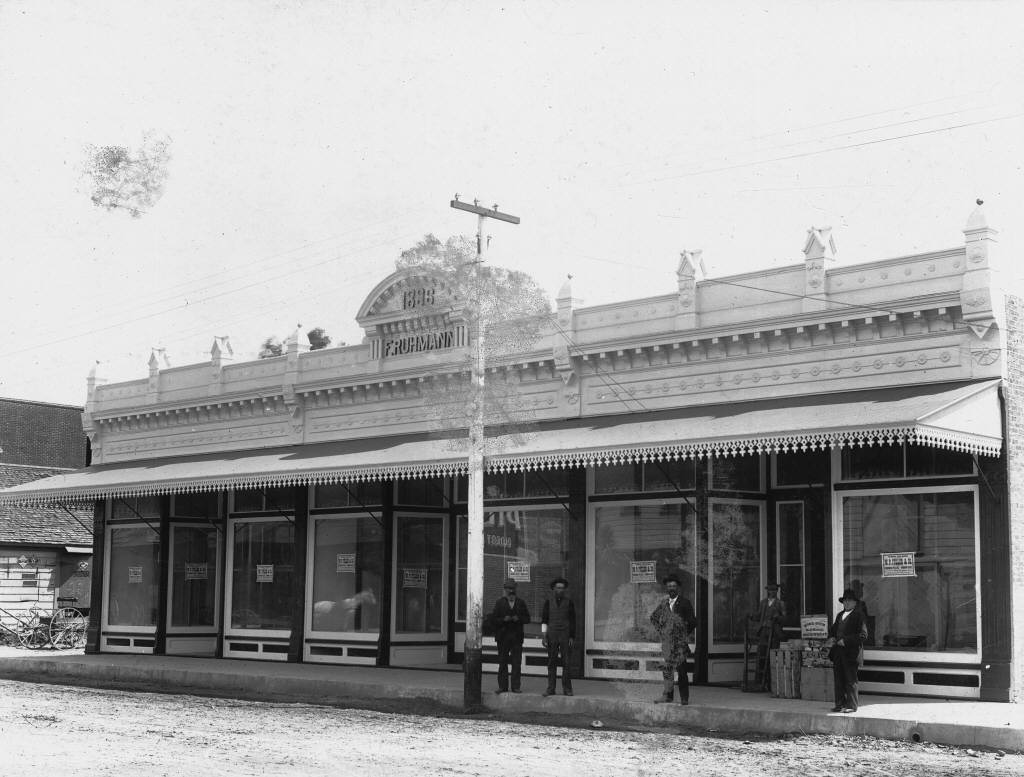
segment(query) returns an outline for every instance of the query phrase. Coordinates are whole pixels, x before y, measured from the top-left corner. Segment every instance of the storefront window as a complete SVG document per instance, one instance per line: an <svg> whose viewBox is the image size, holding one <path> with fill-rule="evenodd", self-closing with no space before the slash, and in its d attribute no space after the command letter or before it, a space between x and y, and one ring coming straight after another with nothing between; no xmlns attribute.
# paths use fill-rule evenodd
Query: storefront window
<svg viewBox="0 0 1024 777"><path fill-rule="evenodd" d="M216 595L218 531L212 527L171 526L171 602L170 625L174 627L212 628L216 626Z"/></svg>
<svg viewBox="0 0 1024 777"><path fill-rule="evenodd" d="M898 478L961 475L972 475L974 470L973 457L967 453L940 449L925 445L905 444L901 445L878 445L861 448L844 448L841 457L841 475L843 480L890 479Z"/></svg>
<svg viewBox="0 0 1024 777"><path fill-rule="evenodd" d="M604 494L666 491L673 492L695 489L697 474L700 467L696 459L672 461L657 461L603 466L595 469L595 494Z"/></svg>
<svg viewBox="0 0 1024 777"><path fill-rule="evenodd" d="M188 517L210 519L219 517L219 494L215 492L203 492L205 493L181 494L173 496L171 515L177 517Z"/></svg>
<svg viewBox="0 0 1024 777"><path fill-rule="evenodd" d="M659 642L659 637L650 622L650 616L663 595L660 579L671 573L678 574L682 583L682 594L697 606L698 545L693 514L686 503L652 504L616 504L599 505L595 509L595 548L594 637L596 642Z"/></svg>
<svg viewBox="0 0 1024 777"><path fill-rule="evenodd" d="M327 484L316 486L314 490L314 501L313 506L317 508L358 507L370 505L380 505L382 501L382 484L378 482L369 482L367 483Z"/></svg>
<svg viewBox="0 0 1024 777"><path fill-rule="evenodd" d="M289 630L292 624L294 600L294 524L290 521L265 520L261 521L239 521L233 524L232 540L233 544L231 607L231 628L238 629Z"/></svg>
<svg viewBox="0 0 1024 777"><path fill-rule="evenodd" d="M445 478L421 478L417 479L401 480L397 482L395 500L397 504L415 506L445 506L449 505L448 482Z"/></svg>
<svg viewBox="0 0 1024 777"><path fill-rule="evenodd" d="M918 492L842 495L844 585L860 592L868 618L869 644L885 650L974 653L978 648L977 623L975 492L953 490L927 493Z"/></svg>
<svg viewBox="0 0 1024 777"><path fill-rule="evenodd" d="M745 620L755 610L760 597L761 559L761 523L762 505L755 503L735 501L713 500L710 506L711 538L712 630L714 644L742 643L744 639Z"/></svg>
<svg viewBox="0 0 1024 777"><path fill-rule="evenodd" d="M109 603L106 622L111 626L151 627L156 625L157 617L159 578L159 537L155 530L149 526L137 527L110 527L109 582Z"/></svg>
<svg viewBox="0 0 1024 777"><path fill-rule="evenodd" d="M287 512L294 509L295 493L293 487L275 487L271 488L240 489L233 492L233 512Z"/></svg>
<svg viewBox="0 0 1024 777"><path fill-rule="evenodd" d="M385 569L385 549L383 529L377 520L366 516L351 516L347 517L318 518L314 520L314 532L312 610L312 631L376 633L380 627L380 596L382 589L382 575Z"/></svg>
<svg viewBox="0 0 1024 777"><path fill-rule="evenodd" d="M502 582L510 576L517 580L517 595L527 603L532 622L526 628L527 635L539 635L543 604L550 592L550 580L567 575L568 513L562 508L526 508L484 512L484 581L483 612L489 613L498 597L502 596ZM467 520L463 514L459 519L459 556L457 578L458 620L466 621L466 594L465 589L467 554L466 550Z"/></svg>
<svg viewBox="0 0 1024 777"><path fill-rule="evenodd" d="M820 485L830 482L830 451L826 450L818 451L797 451L786 453L780 453L775 456L775 484L780 487L794 486Z"/></svg>
<svg viewBox="0 0 1024 777"><path fill-rule="evenodd" d="M440 633L442 629L443 597L443 537L444 519L440 516L402 516L397 521L397 567L395 624L397 633Z"/></svg>
<svg viewBox="0 0 1024 777"><path fill-rule="evenodd" d="M711 481L711 488L717 490L750 491L758 492L762 490L761 477L761 455L750 455L716 458L712 460L711 465L712 476Z"/></svg>

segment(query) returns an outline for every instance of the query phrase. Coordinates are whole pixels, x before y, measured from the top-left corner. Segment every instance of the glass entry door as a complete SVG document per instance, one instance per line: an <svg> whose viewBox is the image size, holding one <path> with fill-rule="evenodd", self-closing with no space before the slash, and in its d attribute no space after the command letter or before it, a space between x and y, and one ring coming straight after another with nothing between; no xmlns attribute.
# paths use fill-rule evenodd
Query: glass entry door
<svg viewBox="0 0 1024 777"><path fill-rule="evenodd" d="M709 507L709 612L710 616L709 653L727 649L743 649L746 619L755 611L762 596L762 580L766 571L765 554L765 508L761 501L729 499L711 499Z"/></svg>
<svg viewBox="0 0 1024 777"><path fill-rule="evenodd" d="M220 612L220 565L221 543L218 529L208 524L175 524L170 525L170 539L169 560L170 574L168 594L166 651L169 654L192 655L215 655L216 641Z"/></svg>
<svg viewBox="0 0 1024 777"><path fill-rule="evenodd" d="M226 604L225 643L224 656L229 657L260 658L286 661L295 605L295 526L292 520L284 518L241 518L228 520L228 530Z"/></svg>
<svg viewBox="0 0 1024 777"><path fill-rule="evenodd" d="M445 663L447 654L448 608L448 519L447 515L396 513L394 520L392 633L390 663L397 666L441 665Z"/></svg>

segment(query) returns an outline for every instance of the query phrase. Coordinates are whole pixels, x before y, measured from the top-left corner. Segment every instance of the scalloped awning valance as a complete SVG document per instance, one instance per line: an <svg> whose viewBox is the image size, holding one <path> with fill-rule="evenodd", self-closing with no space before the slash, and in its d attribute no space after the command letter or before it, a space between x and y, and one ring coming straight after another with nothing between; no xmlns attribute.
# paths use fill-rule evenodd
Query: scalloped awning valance
<svg viewBox="0 0 1024 777"><path fill-rule="evenodd" d="M998 380L974 383L938 384L785 398L544 423L488 438L486 458L487 471L514 471L712 456L727 456L907 442L989 456L999 455L1002 444ZM105 465L47 478L0 491L0 504L74 502L105 498L259 487L458 475L467 473L467 446L463 438L424 435L358 440Z"/></svg>

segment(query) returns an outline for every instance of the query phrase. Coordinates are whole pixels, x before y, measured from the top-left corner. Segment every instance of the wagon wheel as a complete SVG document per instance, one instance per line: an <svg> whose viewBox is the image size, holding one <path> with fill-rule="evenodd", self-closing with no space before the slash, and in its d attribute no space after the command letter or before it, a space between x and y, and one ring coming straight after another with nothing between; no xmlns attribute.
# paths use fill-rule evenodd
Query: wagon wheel
<svg viewBox="0 0 1024 777"><path fill-rule="evenodd" d="M55 612L50 622L48 637L49 641L55 649L66 649L82 647L85 643L88 621L80 611L74 608L61 608Z"/></svg>
<svg viewBox="0 0 1024 777"><path fill-rule="evenodd" d="M48 630L44 624L35 624L19 632L19 638L23 646L32 650L37 650L46 647L50 641Z"/></svg>

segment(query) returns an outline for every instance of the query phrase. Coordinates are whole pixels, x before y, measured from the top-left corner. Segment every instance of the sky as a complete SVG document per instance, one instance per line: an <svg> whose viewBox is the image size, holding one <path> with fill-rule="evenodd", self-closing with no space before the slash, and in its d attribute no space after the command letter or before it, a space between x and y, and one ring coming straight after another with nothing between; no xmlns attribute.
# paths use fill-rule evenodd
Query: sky
<svg viewBox="0 0 1024 777"><path fill-rule="evenodd" d="M355 312L376 284L393 271L397 255L425 235L474 234L476 218L448 206L455 194L521 217L520 225L491 222L488 262L527 271L554 297L568 276L584 306L674 292L680 250L702 248L709 279L800 262L807 228L832 226L840 265L959 246L976 198L983 198L989 225L998 229L1002 287L1024 290L1024 175L1023 5L1015 2L609 2L605 0L437 1L91 3L0 0L0 396L82 405L89 371L110 382L145 378L152 348L163 348L170 366L207 361L214 336L229 336L237 360L254 359L264 339L322 326L337 344L361 342ZM171 139L165 194L141 217L95 207L84 171L88 146L139 146L147 132Z"/></svg>

